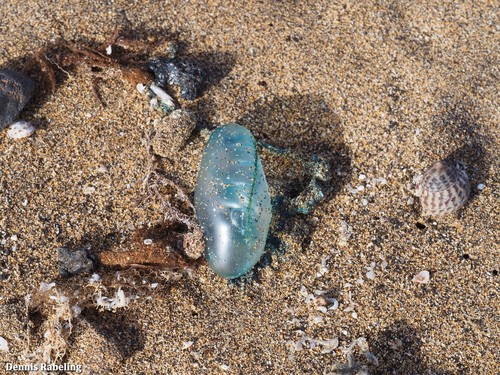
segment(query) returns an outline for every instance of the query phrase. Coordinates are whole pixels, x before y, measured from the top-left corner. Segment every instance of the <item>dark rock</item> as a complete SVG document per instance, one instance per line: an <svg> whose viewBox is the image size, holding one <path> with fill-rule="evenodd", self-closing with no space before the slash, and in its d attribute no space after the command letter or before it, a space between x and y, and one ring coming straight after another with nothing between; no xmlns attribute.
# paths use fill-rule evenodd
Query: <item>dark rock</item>
<svg viewBox="0 0 500 375"><path fill-rule="evenodd" d="M201 68L191 61L160 58L149 61L148 68L155 74L155 83L160 86L165 86L165 84L180 86L181 94L181 98L188 100L194 100L200 95L203 89L205 77L205 74Z"/></svg>
<svg viewBox="0 0 500 375"><path fill-rule="evenodd" d="M82 273L88 273L92 272L95 267L95 263L93 257L84 249L70 250L66 248L58 248L58 263L59 271L60 275L66 277Z"/></svg>
<svg viewBox="0 0 500 375"><path fill-rule="evenodd" d="M0 70L0 130L12 124L26 104L31 98L34 92L35 86L34 82L29 77L22 73L8 70Z"/></svg>

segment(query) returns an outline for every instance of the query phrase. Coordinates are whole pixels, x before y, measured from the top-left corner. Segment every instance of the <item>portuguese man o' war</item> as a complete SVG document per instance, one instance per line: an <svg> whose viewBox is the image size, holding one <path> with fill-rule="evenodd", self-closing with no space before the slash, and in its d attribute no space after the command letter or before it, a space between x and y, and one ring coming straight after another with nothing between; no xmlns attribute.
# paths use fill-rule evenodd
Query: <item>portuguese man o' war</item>
<svg viewBox="0 0 500 375"><path fill-rule="evenodd" d="M195 193L195 207L197 216L205 235L206 242L205 255L211 269L219 275L229 279L237 278L250 271L263 255L271 219L271 201L268 187L257 149L256 141L249 130L237 124L227 124L215 129L206 145L198 175Z"/></svg>

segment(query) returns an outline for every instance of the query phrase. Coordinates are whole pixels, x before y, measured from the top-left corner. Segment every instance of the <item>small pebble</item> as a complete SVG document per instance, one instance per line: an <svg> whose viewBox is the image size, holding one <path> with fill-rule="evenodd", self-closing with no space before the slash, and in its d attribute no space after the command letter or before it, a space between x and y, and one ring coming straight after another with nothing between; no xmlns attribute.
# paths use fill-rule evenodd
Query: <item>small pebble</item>
<svg viewBox="0 0 500 375"><path fill-rule="evenodd" d="M151 142L151 145L154 153L163 157L170 157L184 146L194 130L196 126L196 117L190 112L180 109L175 111L174 111L169 115L162 118L159 123L155 125L155 133Z"/></svg>
<svg viewBox="0 0 500 375"><path fill-rule="evenodd" d="M360 174L358 178L361 182L362 181L366 180L366 175L364 174Z"/></svg>
<svg viewBox="0 0 500 375"><path fill-rule="evenodd" d="M363 199L362 202L362 204L363 206L367 206L368 204L368 200L367 199Z"/></svg>
<svg viewBox="0 0 500 375"><path fill-rule="evenodd" d="M430 276L429 271L425 270L418 273L418 274L413 277L412 281L418 283L422 284L426 284L429 283L430 279Z"/></svg>
<svg viewBox="0 0 500 375"><path fill-rule="evenodd" d="M193 345L193 341L185 341L187 342L183 342L182 345L182 350L188 349L189 348Z"/></svg>
<svg viewBox="0 0 500 375"><path fill-rule="evenodd" d="M32 97L35 87L34 83L29 77L22 73L8 70L0 70L0 130L12 124L24 107Z"/></svg>
<svg viewBox="0 0 500 375"><path fill-rule="evenodd" d="M66 277L82 273L90 273L94 269L95 265L93 260L85 249L70 250L67 248L62 247L57 249L58 253L58 266L60 275Z"/></svg>
<svg viewBox="0 0 500 375"><path fill-rule="evenodd" d="M477 189L479 190L483 190L485 187L485 185L481 183L477 185Z"/></svg>
<svg viewBox="0 0 500 375"><path fill-rule="evenodd" d="M11 125L7 133L7 136L12 139L19 139L27 137L31 135L36 130L34 126L30 123L26 121L21 120Z"/></svg>
<svg viewBox="0 0 500 375"><path fill-rule="evenodd" d="M145 239L144 242L145 245L151 245L153 242L153 240L151 239Z"/></svg>

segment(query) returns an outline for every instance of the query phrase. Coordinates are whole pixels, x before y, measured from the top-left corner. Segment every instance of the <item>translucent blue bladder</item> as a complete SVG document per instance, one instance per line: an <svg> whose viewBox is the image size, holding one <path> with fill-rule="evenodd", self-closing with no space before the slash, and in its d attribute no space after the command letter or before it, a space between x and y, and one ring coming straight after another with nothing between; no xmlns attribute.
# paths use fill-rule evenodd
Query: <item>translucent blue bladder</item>
<svg viewBox="0 0 500 375"><path fill-rule="evenodd" d="M237 124L226 124L214 130L205 148L195 188L195 207L197 216L205 235L206 244L205 255L211 269L220 276L231 279L241 276L253 268L263 254L271 219L271 205L268 187L257 150L256 141L249 130Z"/></svg>

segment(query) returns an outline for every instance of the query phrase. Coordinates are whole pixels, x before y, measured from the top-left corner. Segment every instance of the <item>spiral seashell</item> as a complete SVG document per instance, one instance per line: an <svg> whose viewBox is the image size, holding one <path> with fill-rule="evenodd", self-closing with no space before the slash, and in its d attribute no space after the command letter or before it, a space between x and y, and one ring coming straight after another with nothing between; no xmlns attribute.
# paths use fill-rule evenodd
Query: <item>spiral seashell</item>
<svg viewBox="0 0 500 375"><path fill-rule="evenodd" d="M416 195L420 197L422 208L422 212L424 216L449 214L456 211L466 203L470 193L470 185L468 177L461 162L453 163L446 161L439 161L426 171L423 176L417 178Z"/></svg>

